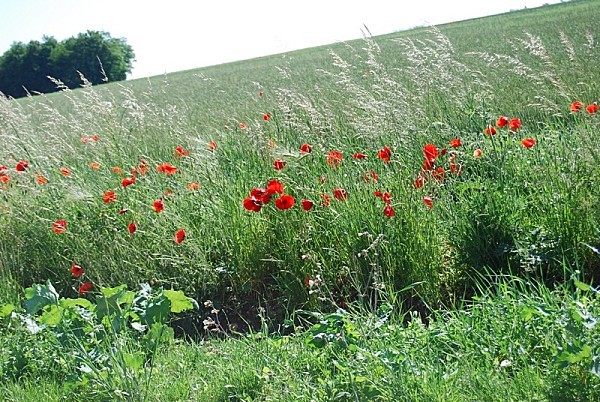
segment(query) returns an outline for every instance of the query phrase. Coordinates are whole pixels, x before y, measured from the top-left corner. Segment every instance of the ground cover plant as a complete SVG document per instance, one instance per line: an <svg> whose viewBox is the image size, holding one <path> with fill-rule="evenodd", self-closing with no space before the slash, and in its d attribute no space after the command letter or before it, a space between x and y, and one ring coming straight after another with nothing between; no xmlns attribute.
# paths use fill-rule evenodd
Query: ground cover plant
<svg viewBox="0 0 600 402"><path fill-rule="evenodd" d="M198 399L285 400L301 394L310 400L418 399L493 399L511 381L503 399L598 399L597 284L600 278L600 191L598 87L597 0L576 2L375 38L365 33L365 40L96 88L84 80L80 89L19 100L0 99L0 261L3 340L0 345L5 390L14 400L38 393L50 398L81 393L96 398ZM161 306L190 297L200 305L175 325L192 337L196 331L226 337L238 331L255 333L245 340L169 345L163 351L141 352L153 327L142 320L133 290L145 282L140 294ZM53 330L68 317L71 333L109 297L115 298L114 311L122 335L105 315L96 317L117 348L98 351L107 370L60 359L58 351L74 350ZM192 372L208 360L221 356L214 378ZM33 294L51 296L38 310L27 308ZM110 382L110 371L123 370L122 381ZM65 374L80 373L79 381L60 382ZM168 378L180 369L185 373L177 382ZM273 337L270 333L295 333L294 337ZM79 351L96 350L82 342ZM285 381L307 375L310 381ZM239 360L245 369L231 370Z"/></svg>

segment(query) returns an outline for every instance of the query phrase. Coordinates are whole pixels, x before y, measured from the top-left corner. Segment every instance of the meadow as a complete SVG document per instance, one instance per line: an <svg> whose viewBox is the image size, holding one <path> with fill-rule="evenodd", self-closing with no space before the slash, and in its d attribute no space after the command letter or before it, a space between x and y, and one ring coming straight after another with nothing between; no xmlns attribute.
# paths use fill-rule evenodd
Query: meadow
<svg viewBox="0 0 600 402"><path fill-rule="evenodd" d="M297 400L600 400L599 293L600 271L600 98L599 0L583 0L371 38L366 28L362 40L132 81L90 87L83 76L81 88L15 100L0 97L0 369L2 400Z"/></svg>

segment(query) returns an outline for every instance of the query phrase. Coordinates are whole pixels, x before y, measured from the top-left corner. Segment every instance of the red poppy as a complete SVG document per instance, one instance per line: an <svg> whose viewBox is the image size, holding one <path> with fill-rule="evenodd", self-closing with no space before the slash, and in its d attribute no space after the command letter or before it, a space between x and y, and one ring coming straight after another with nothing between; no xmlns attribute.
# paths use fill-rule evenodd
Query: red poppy
<svg viewBox="0 0 600 402"><path fill-rule="evenodd" d="M484 133L487 135L495 135L497 132L496 128L494 126L490 125L484 130Z"/></svg>
<svg viewBox="0 0 600 402"><path fill-rule="evenodd" d="M179 158L183 156L187 156L189 155L189 151L185 149L181 146L177 146L174 154L175 158Z"/></svg>
<svg viewBox="0 0 600 402"><path fill-rule="evenodd" d="M149 168L149 164L146 160L142 159L141 159L138 164L138 166L136 170L138 174L144 175L148 172Z"/></svg>
<svg viewBox="0 0 600 402"><path fill-rule="evenodd" d="M128 226L128 230L131 235L137 231L137 224L134 222L130 222Z"/></svg>
<svg viewBox="0 0 600 402"><path fill-rule="evenodd" d="M56 233L60 234L65 232L66 230L67 224L66 220L62 219L54 222L53 225L52 230Z"/></svg>
<svg viewBox="0 0 600 402"><path fill-rule="evenodd" d="M427 180L423 175L419 174L415 180L414 183L414 187L417 188L422 188L424 184Z"/></svg>
<svg viewBox="0 0 600 402"><path fill-rule="evenodd" d="M4 173L0 173L0 182L4 183L8 183L10 180L10 176Z"/></svg>
<svg viewBox="0 0 600 402"><path fill-rule="evenodd" d="M425 160L432 164L434 163L438 156L438 148L431 144L426 144L423 151L425 158Z"/></svg>
<svg viewBox="0 0 600 402"><path fill-rule="evenodd" d="M83 273L83 269L81 266L73 264L71 268L71 275L76 278L79 278Z"/></svg>
<svg viewBox="0 0 600 402"><path fill-rule="evenodd" d="M308 287L313 287L315 285L315 281L313 280L312 276L308 275L304 281L304 285Z"/></svg>
<svg viewBox="0 0 600 402"><path fill-rule="evenodd" d="M335 198L340 201L344 201L347 197L347 195L348 195L346 190L339 188L335 189L333 191L334 198Z"/></svg>
<svg viewBox="0 0 600 402"><path fill-rule="evenodd" d="M100 164L96 162L92 162L88 165L95 171L98 171L100 167Z"/></svg>
<svg viewBox="0 0 600 402"><path fill-rule="evenodd" d="M121 215L129 211L127 210L129 209L125 209L125 208L118 211L119 215Z"/></svg>
<svg viewBox="0 0 600 402"><path fill-rule="evenodd" d="M95 142L97 142L99 140L99 136L98 135L94 135L90 137L91 140Z"/></svg>
<svg viewBox="0 0 600 402"><path fill-rule="evenodd" d="M24 160L18 162L15 169L17 170L15 171L21 171L19 172L25 171L28 166L28 161Z"/></svg>
<svg viewBox="0 0 600 402"><path fill-rule="evenodd" d="M263 120L266 121L270 120L271 117L270 113L265 113L267 114L263 114Z"/></svg>
<svg viewBox="0 0 600 402"><path fill-rule="evenodd" d="M84 295L86 294L93 289L93 284L90 282L85 282L79 287L79 291L78 289L79 294Z"/></svg>
<svg viewBox="0 0 600 402"><path fill-rule="evenodd" d="M499 127L505 127L509 122L509 121L508 117L504 116L501 116L497 119L496 124Z"/></svg>
<svg viewBox="0 0 600 402"><path fill-rule="evenodd" d="M451 140L449 144L454 148L457 148L461 146L462 144L460 138L456 138L452 140Z"/></svg>
<svg viewBox="0 0 600 402"><path fill-rule="evenodd" d="M509 121L509 127L511 131L516 131L522 127L522 124L519 118L514 118Z"/></svg>
<svg viewBox="0 0 600 402"><path fill-rule="evenodd" d="M310 200L302 200L302 202L301 202L303 210L308 211L312 209L314 205L314 202Z"/></svg>
<svg viewBox="0 0 600 402"><path fill-rule="evenodd" d="M282 195L281 197L275 200L275 205L278 209L282 210L286 210L290 208L295 204L295 200L293 196L289 195Z"/></svg>
<svg viewBox="0 0 600 402"><path fill-rule="evenodd" d="M435 166L435 162L427 159L425 159L422 165L422 170L425 171L429 171L433 170Z"/></svg>
<svg viewBox="0 0 600 402"><path fill-rule="evenodd" d="M244 123L240 123L239 126L241 129L246 129L247 127L248 126Z"/></svg>
<svg viewBox="0 0 600 402"><path fill-rule="evenodd" d="M300 152L304 154L305 153L311 153L313 146L306 143L305 143L301 145Z"/></svg>
<svg viewBox="0 0 600 402"><path fill-rule="evenodd" d="M62 169L61 167L61 174L66 177L70 177L71 176L71 172L70 171L67 167L63 167Z"/></svg>
<svg viewBox="0 0 600 402"><path fill-rule="evenodd" d="M377 197L381 197L383 196L383 192L382 192L379 190L378 190L374 192L374 196Z"/></svg>
<svg viewBox="0 0 600 402"><path fill-rule="evenodd" d="M597 113L599 108L598 107L597 103L592 103L587 106L586 109L587 110L589 114L593 114Z"/></svg>
<svg viewBox="0 0 600 402"><path fill-rule="evenodd" d="M442 183L442 182L445 178L445 171L443 167L439 167L439 168L432 172L432 176L438 183Z"/></svg>
<svg viewBox="0 0 600 402"><path fill-rule="evenodd" d="M200 186L199 183L195 182L191 182L193 183L189 183L186 185L186 189L193 191L198 190Z"/></svg>
<svg viewBox="0 0 600 402"><path fill-rule="evenodd" d="M272 194L269 193L266 189L260 188L255 188L250 192L250 197L255 199L263 204L267 204L270 202Z"/></svg>
<svg viewBox="0 0 600 402"><path fill-rule="evenodd" d="M378 177L375 171L366 171L364 176L363 179L366 182L370 182L371 180L376 183L378 182Z"/></svg>
<svg viewBox="0 0 600 402"><path fill-rule="evenodd" d="M186 236L184 229L180 229L175 233L174 237L174 241L179 244L181 244L185 238Z"/></svg>
<svg viewBox="0 0 600 402"><path fill-rule="evenodd" d="M321 194L322 200L322 205L323 207L327 207L330 206L331 202L331 201L330 197L326 194Z"/></svg>
<svg viewBox="0 0 600 402"><path fill-rule="evenodd" d="M275 160L273 164L275 170L282 170L285 166L286 162L284 160L278 159L279 160Z"/></svg>
<svg viewBox="0 0 600 402"><path fill-rule="evenodd" d="M4 165L0 165L0 172L6 170L8 170L8 167Z"/></svg>
<svg viewBox="0 0 600 402"><path fill-rule="evenodd" d="M269 195L272 195L276 193L283 194L284 190L284 188L282 184L277 180L271 180L267 185L267 186L266 190Z"/></svg>
<svg viewBox="0 0 600 402"><path fill-rule="evenodd" d="M114 192L115 191L106 191L103 196L103 199L104 203L110 203L118 200L117 199L117 198Z"/></svg>
<svg viewBox="0 0 600 402"><path fill-rule="evenodd" d="M335 168L337 168L342 161L342 155L340 152L336 151L330 151L328 154L327 159L327 163Z"/></svg>
<svg viewBox="0 0 600 402"><path fill-rule="evenodd" d="M570 111L576 113L580 111L584 106L582 102L578 101L576 101L572 103L570 107Z"/></svg>
<svg viewBox="0 0 600 402"><path fill-rule="evenodd" d="M164 163L161 165L157 166L157 171L165 173L167 175L174 175L178 169L178 168L168 163Z"/></svg>
<svg viewBox="0 0 600 402"><path fill-rule="evenodd" d="M462 166L459 164L454 163L450 163L449 167L451 172L455 175L459 175L461 174Z"/></svg>
<svg viewBox="0 0 600 402"><path fill-rule="evenodd" d="M259 94L259 97L261 97L263 96L263 92L259 92L258 96Z"/></svg>
<svg viewBox="0 0 600 402"><path fill-rule="evenodd" d="M521 141L524 147L525 146L527 148L532 148L535 144L535 139L531 138L526 138Z"/></svg>
<svg viewBox="0 0 600 402"><path fill-rule="evenodd" d="M208 147L209 151L214 151L217 147L217 145L215 141L210 141Z"/></svg>
<svg viewBox="0 0 600 402"><path fill-rule="evenodd" d="M395 211L394 210L390 204L387 204L383 211L383 214L389 218L391 218L395 215Z"/></svg>
<svg viewBox="0 0 600 402"><path fill-rule="evenodd" d="M245 209L250 211L259 212L263 204L262 202L251 196L243 200L243 205Z"/></svg>
<svg viewBox="0 0 600 402"><path fill-rule="evenodd" d="M388 192L386 192L381 195L381 197L382 201L387 204L391 204L392 194Z"/></svg>
<svg viewBox="0 0 600 402"><path fill-rule="evenodd" d="M124 172L123 169L118 166L115 166L110 169L115 173L120 174L122 174Z"/></svg>
<svg viewBox="0 0 600 402"><path fill-rule="evenodd" d="M48 183L48 179L41 175L38 175L36 178L37 183L43 185L47 184Z"/></svg>
<svg viewBox="0 0 600 402"><path fill-rule="evenodd" d="M478 158L482 156L482 151L481 149L478 149L474 150L473 154L474 158Z"/></svg>
<svg viewBox="0 0 600 402"><path fill-rule="evenodd" d="M125 187L132 185L134 182L135 184L135 176L131 176L133 177L127 177L120 181L124 188Z"/></svg>
<svg viewBox="0 0 600 402"><path fill-rule="evenodd" d="M432 199L433 198L429 195L422 198L423 201L428 207L430 210L433 206Z"/></svg>
<svg viewBox="0 0 600 402"><path fill-rule="evenodd" d="M363 159L368 158L368 156L362 153L354 153L353 156L354 159Z"/></svg>
<svg viewBox="0 0 600 402"><path fill-rule="evenodd" d="M156 212L159 213L163 211L164 209L164 201L162 199L154 201L153 206Z"/></svg>
<svg viewBox="0 0 600 402"><path fill-rule="evenodd" d="M385 163L389 163L389 162L391 155L391 150L388 146L384 146L384 148L378 151L378 158L384 160Z"/></svg>

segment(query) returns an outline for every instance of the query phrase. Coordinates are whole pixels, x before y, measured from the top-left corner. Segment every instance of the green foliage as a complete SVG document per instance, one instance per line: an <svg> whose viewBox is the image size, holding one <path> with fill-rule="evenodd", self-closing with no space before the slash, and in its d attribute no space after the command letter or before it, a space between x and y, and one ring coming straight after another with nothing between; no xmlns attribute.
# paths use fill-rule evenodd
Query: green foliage
<svg viewBox="0 0 600 402"><path fill-rule="evenodd" d="M81 85L100 84L109 81L120 81L126 79L126 74L131 71L134 56L133 49L121 38L112 38L108 32L88 31L60 42L52 37L44 37L42 42L32 41L27 44L19 42L14 43L9 50L0 57L0 90L4 95L16 98L25 96L31 92L48 93L57 91L66 87L75 88Z"/></svg>

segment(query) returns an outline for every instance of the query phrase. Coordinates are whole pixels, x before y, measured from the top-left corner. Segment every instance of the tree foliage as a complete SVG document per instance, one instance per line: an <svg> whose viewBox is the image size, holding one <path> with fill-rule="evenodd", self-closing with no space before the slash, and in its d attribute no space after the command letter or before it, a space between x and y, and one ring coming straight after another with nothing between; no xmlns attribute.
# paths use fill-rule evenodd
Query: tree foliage
<svg viewBox="0 0 600 402"><path fill-rule="evenodd" d="M112 38L109 33L98 31L88 31L60 42L53 37L43 37L42 41L31 41L27 44L20 42L13 43L10 49L0 56L0 93L16 98L25 96L30 92L39 92L46 93L59 90L49 77L57 78L70 88L77 87L83 83L82 76L92 84L100 84L107 81L116 81L125 80L127 73L131 72L134 55L132 47L122 38Z"/></svg>

